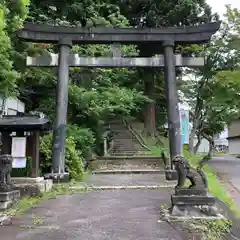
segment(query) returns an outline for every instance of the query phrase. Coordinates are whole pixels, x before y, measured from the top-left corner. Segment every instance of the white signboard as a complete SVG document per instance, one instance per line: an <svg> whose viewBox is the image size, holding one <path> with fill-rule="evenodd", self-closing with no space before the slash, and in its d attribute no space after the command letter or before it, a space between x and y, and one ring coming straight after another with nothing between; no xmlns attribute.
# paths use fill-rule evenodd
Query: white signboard
<svg viewBox="0 0 240 240"><path fill-rule="evenodd" d="M12 167L13 168L25 168L26 166L26 158L13 158Z"/></svg>
<svg viewBox="0 0 240 240"><path fill-rule="evenodd" d="M22 157L22 158L26 156L26 137L12 137L12 146L11 155L14 157L18 157L16 158Z"/></svg>

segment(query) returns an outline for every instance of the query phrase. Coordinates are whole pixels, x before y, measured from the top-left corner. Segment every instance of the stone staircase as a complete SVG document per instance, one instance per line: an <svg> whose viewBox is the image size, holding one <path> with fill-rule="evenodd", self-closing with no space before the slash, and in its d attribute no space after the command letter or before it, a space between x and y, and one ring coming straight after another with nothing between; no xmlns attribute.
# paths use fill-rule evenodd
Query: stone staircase
<svg viewBox="0 0 240 240"><path fill-rule="evenodd" d="M132 129L131 131L131 126L126 124L126 122L124 125L124 121L120 120L113 120L108 123L112 132L113 132L113 141L114 141L112 153L111 154L115 156L120 156L149 155L149 150L144 144L140 142L136 135L138 134L134 133Z"/></svg>
<svg viewBox="0 0 240 240"><path fill-rule="evenodd" d="M165 167L163 161L160 156L150 156L150 149L145 145L143 141L125 120L110 120L108 125L113 133L114 146L110 156L98 157L97 159L90 161L88 168L92 173L86 181L86 184L94 190L133 189L148 189L173 188L177 183L173 181L170 182L165 179Z"/></svg>
<svg viewBox="0 0 240 240"><path fill-rule="evenodd" d="M167 181L165 177L165 173L163 161L160 157L146 156L111 156L107 157L102 157L97 159L90 162L89 167L93 174L87 179L86 184L96 190L129 189L151 189L172 188L176 185L176 181Z"/></svg>

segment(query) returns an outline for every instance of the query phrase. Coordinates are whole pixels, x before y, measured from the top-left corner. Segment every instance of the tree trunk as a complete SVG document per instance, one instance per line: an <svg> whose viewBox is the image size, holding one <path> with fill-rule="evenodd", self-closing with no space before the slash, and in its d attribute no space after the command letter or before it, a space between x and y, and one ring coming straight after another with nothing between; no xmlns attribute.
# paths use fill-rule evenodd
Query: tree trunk
<svg viewBox="0 0 240 240"><path fill-rule="evenodd" d="M153 101L146 103L146 104L144 108L144 125L146 134L151 136L155 136L156 132L156 116L155 112L156 110L156 106L154 97L155 93L154 76L154 69L148 68L146 68L144 72L144 85L145 95L146 95Z"/></svg>
<svg viewBox="0 0 240 240"><path fill-rule="evenodd" d="M191 130L189 138L189 151L191 155L195 154L194 151L194 138L196 134L196 129L194 126Z"/></svg>
<svg viewBox="0 0 240 240"><path fill-rule="evenodd" d="M213 155L215 147L214 142L214 137L206 134L207 133L202 133L202 135L209 143L209 149L208 156L210 159Z"/></svg>
<svg viewBox="0 0 240 240"><path fill-rule="evenodd" d="M194 111L193 126L191 130L191 132L189 138L189 151L191 155L195 154L194 143L194 138L199 127L202 120L201 117L202 104L202 100L198 97L197 96L196 103Z"/></svg>
<svg viewBox="0 0 240 240"><path fill-rule="evenodd" d="M193 153L196 154L200 145L201 145L202 137L198 135L198 140L196 144L193 148Z"/></svg>
<svg viewBox="0 0 240 240"><path fill-rule="evenodd" d="M212 136L209 142L209 148L208 157L210 157L211 158L214 154L214 149L215 149L213 137Z"/></svg>

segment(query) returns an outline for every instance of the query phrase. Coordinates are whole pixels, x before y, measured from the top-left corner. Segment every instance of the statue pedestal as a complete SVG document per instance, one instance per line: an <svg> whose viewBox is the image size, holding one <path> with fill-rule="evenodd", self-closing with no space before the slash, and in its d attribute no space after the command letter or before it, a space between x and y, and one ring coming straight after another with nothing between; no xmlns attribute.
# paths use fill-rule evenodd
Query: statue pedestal
<svg viewBox="0 0 240 240"><path fill-rule="evenodd" d="M191 195L196 196L206 196L208 192L209 191L205 188L187 188L189 189L183 188L175 188L175 195L182 195L193 196Z"/></svg>
<svg viewBox="0 0 240 240"><path fill-rule="evenodd" d="M215 204L215 198L211 196L207 195L209 196L194 195L196 196L184 195L172 195L171 197L171 201L173 206L177 205L178 206L192 206L197 205L201 206L202 205L206 205L211 206Z"/></svg>
<svg viewBox="0 0 240 240"><path fill-rule="evenodd" d="M13 191L9 190L11 191L1 192L0 193L0 211L6 210L6 209L10 208L13 204L17 202L20 197L20 191L18 190L11 190Z"/></svg>
<svg viewBox="0 0 240 240"><path fill-rule="evenodd" d="M16 190L20 190L20 192L21 198L31 196L31 197L35 196L41 196L46 192L47 192L51 191L53 183L54 182L50 179L46 180L45 181L43 177L32 178L26 177L13 177L15 178L11 178L11 179L14 184Z"/></svg>
<svg viewBox="0 0 240 240"><path fill-rule="evenodd" d="M53 183L64 183L69 182L69 173L65 172L66 173L52 173L46 174L44 175L44 179L52 179Z"/></svg>
<svg viewBox="0 0 240 240"><path fill-rule="evenodd" d="M172 208L171 206L170 212L172 216L181 217L194 217L198 218L211 217L217 217L218 213L214 205L215 205L215 198L212 196L207 194L203 195L200 194L202 190L202 189L198 191L195 190L198 195L190 195L192 194L190 193L194 191L187 192L189 194L185 195L181 195L178 191L178 195L175 195L177 194L171 196ZM185 191L188 191L190 189L185 189Z"/></svg>

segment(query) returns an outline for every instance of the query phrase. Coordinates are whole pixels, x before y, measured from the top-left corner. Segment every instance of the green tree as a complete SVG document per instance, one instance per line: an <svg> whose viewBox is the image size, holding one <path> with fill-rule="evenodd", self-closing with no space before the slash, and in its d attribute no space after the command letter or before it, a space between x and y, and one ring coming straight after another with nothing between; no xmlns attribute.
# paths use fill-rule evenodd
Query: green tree
<svg viewBox="0 0 240 240"><path fill-rule="evenodd" d="M121 13L129 20L131 26L142 28L149 27L168 27L197 25L210 22L218 19L217 14L212 14L211 7L207 4L205 0L188 0L178 1L172 0L168 1L164 0L135 0L131 1L127 0L115 0L111 2L120 6ZM142 82L142 89L144 92L152 101L147 102L144 109L143 115L146 133L154 136L156 132L156 122L161 124L163 119L166 119L166 115L158 113L160 109L161 113L166 113L166 100L164 91L163 74L161 70L145 69L140 71L139 75ZM163 53L163 49L161 45L143 44L138 46L139 54L140 56L147 57ZM185 49L189 55L196 50L191 47ZM160 119L155 117L155 112Z"/></svg>
<svg viewBox="0 0 240 240"><path fill-rule="evenodd" d="M22 27L22 24L27 15L27 7L29 2L28 0L12 1L7 1L1 0L0 3L0 66L1 64L0 73L0 94L5 97L8 96L13 96L18 93L17 88L17 80L19 76L18 72L14 69L13 62L12 58L14 54L14 50L13 48L11 39L17 30Z"/></svg>
<svg viewBox="0 0 240 240"><path fill-rule="evenodd" d="M191 118L193 125L190 137L190 141L189 147L192 153L196 153L203 137L208 140L210 144L210 149L209 154L211 155L212 151L214 148L214 139L215 135L223 131L224 129L231 120L239 115L239 76L240 50L240 30L239 26L240 20L240 13L238 9L233 9L227 6L226 14L220 30L214 37L211 43L202 48L202 54L206 59L206 63L204 67L194 71L192 70L184 72L189 74L190 79L183 81L181 87L190 106L191 110ZM198 142L194 147L193 140L196 134L198 138Z"/></svg>
<svg viewBox="0 0 240 240"><path fill-rule="evenodd" d="M103 124L109 116L116 115L129 115L133 109L137 111L146 99L143 94L135 89L124 86L123 82L125 82L134 75L134 71L126 69L101 69L79 68L72 68L70 71L69 92L68 119L69 126L68 135L69 141L74 141L73 147L78 151L74 156L75 161L79 155L79 162L88 154L89 148L93 148L94 142L98 144L102 135ZM74 26L84 26L88 27L99 26L107 26L112 27L129 26L128 20L120 14L119 7L102 1L95 2L95 1L57 1L40 1L32 0L27 21L40 22L57 25ZM22 69L22 77L18 84L21 91L21 98L25 100L27 109L41 111L45 113L54 121L55 115L56 84L57 82L55 70L31 68ZM111 54L111 50L110 46L100 45L90 45L86 46L73 46L72 51L80 54L84 56L107 56ZM18 50L20 55L38 55L45 51L58 52L55 46L44 44L27 44ZM44 171L48 171L51 164L51 158L48 153L51 153L50 135L42 139L42 155L44 159L42 167ZM122 51L125 55L129 54L134 55L138 54L134 46L123 46ZM67 164L70 170L75 164L70 162L71 158L67 158ZM69 152L75 149L67 147L67 156L74 155ZM76 178L76 174L71 174L72 177Z"/></svg>

